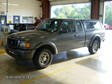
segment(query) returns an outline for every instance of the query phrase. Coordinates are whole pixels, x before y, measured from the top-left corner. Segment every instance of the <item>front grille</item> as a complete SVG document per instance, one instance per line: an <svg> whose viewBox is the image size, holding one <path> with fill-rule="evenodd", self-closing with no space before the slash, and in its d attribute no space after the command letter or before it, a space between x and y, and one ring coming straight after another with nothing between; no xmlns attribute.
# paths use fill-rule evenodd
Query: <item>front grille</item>
<svg viewBox="0 0 112 84"><path fill-rule="evenodd" d="M19 45L19 40L18 40L14 38L7 38L7 44L9 48L17 48Z"/></svg>

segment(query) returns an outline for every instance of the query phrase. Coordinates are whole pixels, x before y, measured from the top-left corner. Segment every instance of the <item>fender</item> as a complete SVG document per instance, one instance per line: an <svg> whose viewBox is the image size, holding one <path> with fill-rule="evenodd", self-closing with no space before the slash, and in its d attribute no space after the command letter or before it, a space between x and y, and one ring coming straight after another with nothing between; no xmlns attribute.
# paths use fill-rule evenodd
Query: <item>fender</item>
<svg viewBox="0 0 112 84"><path fill-rule="evenodd" d="M93 40L94 42L95 38L98 38L96 37L100 38L101 41L100 35L97 34L93 36L90 40L90 41L88 45L88 47L92 46Z"/></svg>
<svg viewBox="0 0 112 84"><path fill-rule="evenodd" d="M44 46L49 46L56 52L53 54L58 54L58 50L56 46L53 42L41 42L34 48L37 49Z"/></svg>

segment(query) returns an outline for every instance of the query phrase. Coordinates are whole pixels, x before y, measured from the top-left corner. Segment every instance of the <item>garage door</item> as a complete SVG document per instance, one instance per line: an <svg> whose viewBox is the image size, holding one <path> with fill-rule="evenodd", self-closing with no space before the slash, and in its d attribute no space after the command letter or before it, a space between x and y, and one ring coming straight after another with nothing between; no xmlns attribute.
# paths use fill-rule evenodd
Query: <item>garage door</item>
<svg viewBox="0 0 112 84"><path fill-rule="evenodd" d="M89 0L49 0L51 1L51 5L62 5L66 4L79 3L86 3L91 1Z"/></svg>

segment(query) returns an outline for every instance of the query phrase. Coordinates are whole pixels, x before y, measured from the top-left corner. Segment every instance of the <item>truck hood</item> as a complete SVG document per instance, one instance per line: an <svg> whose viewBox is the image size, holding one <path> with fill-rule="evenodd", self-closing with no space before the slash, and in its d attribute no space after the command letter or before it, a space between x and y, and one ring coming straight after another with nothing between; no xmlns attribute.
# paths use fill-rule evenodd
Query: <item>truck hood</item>
<svg viewBox="0 0 112 84"><path fill-rule="evenodd" d="M30 31L25 31L17 33L10 35L10 37L17 38L18 39L30 41L33 40L37 40L46 39L48 37L53 36L51 34L53 33L41 31L33 30L28 30Z"/></svg>

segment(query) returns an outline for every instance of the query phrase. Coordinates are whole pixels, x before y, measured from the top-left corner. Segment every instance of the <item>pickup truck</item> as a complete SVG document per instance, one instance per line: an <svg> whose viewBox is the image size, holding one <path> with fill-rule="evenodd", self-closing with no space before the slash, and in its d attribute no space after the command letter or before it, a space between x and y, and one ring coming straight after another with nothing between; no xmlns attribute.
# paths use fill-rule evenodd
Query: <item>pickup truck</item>
<svg viewBox="0 0 112 84"><path fill-rule="evenodd" d="M33 60L34 65L39 68L44 68L51 64L52 62L53 56L63 51L67 51L67 50L79 48L84 47L88 47L90 54L95 54L98 50L100 48L101 42L102 41L104 40L105 32L104 34L104 29L100 21L96 20L83 20L65 19L47 19L45 20L39 24L35 30L24 31L22 32L12 34L8 36L7 41L6 50L8 54L16 59L23 60Z"/></svg>

